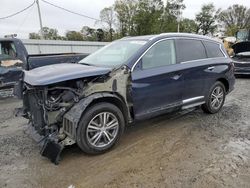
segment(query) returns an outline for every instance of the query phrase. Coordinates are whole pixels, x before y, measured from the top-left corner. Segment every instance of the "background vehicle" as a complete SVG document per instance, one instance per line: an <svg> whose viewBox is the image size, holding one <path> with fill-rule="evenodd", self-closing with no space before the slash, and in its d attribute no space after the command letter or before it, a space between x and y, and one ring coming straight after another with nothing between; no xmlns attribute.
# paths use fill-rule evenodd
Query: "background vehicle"
<svg viewBox="0 0 250 188"><path fill-rule="evenodd" d="M8 89L13 87L22 76L22 70L30 70L38 67L47 65L51 64L66 63L76 63L88 55L89 54L71 54L73 53L65 54L53 54L33 55L29 55L26 49L21 40L13 38L5 38L0 40L0 90Z"/></svg>
<svg viewBox="0 0 250 188"><path fill-rule="evenodd" d="M240 29L236 34L236 38L237 42L250 41L250 29Z"/></svg>
<svg viewBox="0 0 250 188"><path fill-rule="evenodd" d="M228 57L222 44L207 37L189 34L168 33L150 36L130 37L119 40L112 43L85 58L77 64L69 64L51 65L38 68L25 72L21 94L24 101L24 116L30 120L31 124L30 128L33 133L40 136L40 141L43 140L41 154L51 159L52 162L57 163L61 152L64 147L75 143L86 153L95 154L102 153L112 148L122 135L125 125L135 121L142 120L173 111L201 106L206 113L217 113L222 107L226 96L234 87L234 77L232 60Z"/></svg>
<svg viewBox="0 0 250 188"><path fill-rule="evenodd" d="M250 41L246 41L244 42L240 42L233 45L232 47L234 51L234 56L232 56L233 61L234 59L235 71L235 75L250 75Z"/></svg>
<svg viewBox="0 0 250 188"><path fill-rule="evenodd" d="M250 75L250 30L248 29L241 29L236 33L236 37L228 37L224 39L223 38L223 42L228 54L229 54L234 61L235 69L235 75Z"/></svg>

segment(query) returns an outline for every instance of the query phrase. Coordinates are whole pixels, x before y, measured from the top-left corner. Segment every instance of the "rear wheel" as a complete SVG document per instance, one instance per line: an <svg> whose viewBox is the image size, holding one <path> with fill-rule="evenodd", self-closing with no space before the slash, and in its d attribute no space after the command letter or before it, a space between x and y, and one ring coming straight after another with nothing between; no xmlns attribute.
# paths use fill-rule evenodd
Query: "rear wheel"
<svg viewBox="0 0 250 188"><path fill-rule="evenodd" d="M112 148L117 142L121 136L123 132L125 125L124 118L122 113L119 108L112 104L108 103L100 103L89 108L86 112L81 119L79 126L77 130L77 143L80 148L85 152L91 154L95 154L102 153Z"/></svg>
<svg viewBox="0 0 250 188"><path fill-rule="evenodd" d="M225 87L221 82L216 82L211 88L209 95L206 100L206 103L202 105L202 108L205 113L208 113L213 114L219 112L222 107L224 103L226 94Z"/></svg>

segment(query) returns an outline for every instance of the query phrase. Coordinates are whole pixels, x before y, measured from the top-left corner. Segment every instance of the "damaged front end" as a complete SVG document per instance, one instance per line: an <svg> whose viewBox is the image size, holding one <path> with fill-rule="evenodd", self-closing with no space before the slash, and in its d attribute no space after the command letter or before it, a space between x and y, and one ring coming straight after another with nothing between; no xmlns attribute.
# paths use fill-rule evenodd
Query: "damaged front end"
<svg viewBox="0 0 250 188"><path fill-rule="evenodd" d="M129 91L130 77L130 70L125 66L104 74L91 76L64 81L55 84L51 84L40 86L35 86L25 82L25 78L23 85L23 100L24 104L23 111L23 116L29 119L29 123L30 125L28 131L32 136L41 146L41 155L50 159L53 163L58 164L60 159L60 155L64 147L68 145L71 145L77 142L76 133L78 125L83 113L90 104L95 101L106 97L110 99L114 98L121 101L124 106L124 111L128 120L132 120L130 113L131 104L128 89Z"/></svg>
<svg viewBox="0 0 250 188"><path fill-rule="evenodd" d="M23 96L24 104L24 116L30 120L29 124L31 125L28 130L28 131L32 136L42 147L41 154L51 159L51 161L57 164L59 160L59 156L62 150L65 145L69 145L74 143L74 141L67 139L69 141L65 144L66 135L63 133L62 126L62 119L63 115L66 111L72 105L79 100L79 96L70 86L69 88L65 87L32 87L25 83L25 91Z"/></svg>

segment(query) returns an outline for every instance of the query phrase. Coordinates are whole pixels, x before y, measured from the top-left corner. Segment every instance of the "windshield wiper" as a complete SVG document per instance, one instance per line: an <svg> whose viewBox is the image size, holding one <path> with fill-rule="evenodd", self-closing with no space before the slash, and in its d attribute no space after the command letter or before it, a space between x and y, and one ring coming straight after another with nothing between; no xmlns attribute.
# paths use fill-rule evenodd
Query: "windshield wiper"
<svg viewBox="0 0 250 188"><path fill-rule="evenodd" d="M93 65L86 63L82 62L84 63L78 63L80 64L89 66L93 66Z"/></svg>

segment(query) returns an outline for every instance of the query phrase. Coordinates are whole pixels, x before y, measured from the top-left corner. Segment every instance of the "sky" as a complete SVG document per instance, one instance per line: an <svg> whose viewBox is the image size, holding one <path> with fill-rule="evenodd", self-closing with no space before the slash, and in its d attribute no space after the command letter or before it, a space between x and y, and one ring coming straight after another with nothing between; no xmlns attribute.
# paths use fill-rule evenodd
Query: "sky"
<svg viewBox="0 0 250 188"><path fill-rule="evenodd" d="M78 16L64 11L51 6L40 1L40 5L43 25L49 27L58 29L60 35L64 35L68 30L74 30L78 31L85 25L96 28L100 27L96 21ZM17 34L17 38L28 38L28 34L31 32L38 32L40 28L38 15L37 6L34 6L26 11L18 15L11 18L5 19L0 19L0 38L7 34ZM115 0L47 0L47 1L75 12L90 16L98 19L100 11L104 8L113 5ZM250 0L188 0L184 0L184 4L186 5L186 9L183 12L183 17L194 19L196 14L200 11L202 5L211 2L218 8L227 9L230 5L237 4L241 4L250 8ZM34 0L1 0L0 13L0 18L9 15L18 11L30 5Z"/></svg>

